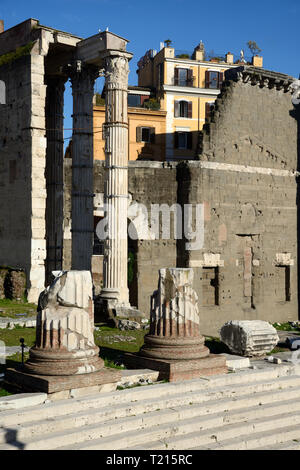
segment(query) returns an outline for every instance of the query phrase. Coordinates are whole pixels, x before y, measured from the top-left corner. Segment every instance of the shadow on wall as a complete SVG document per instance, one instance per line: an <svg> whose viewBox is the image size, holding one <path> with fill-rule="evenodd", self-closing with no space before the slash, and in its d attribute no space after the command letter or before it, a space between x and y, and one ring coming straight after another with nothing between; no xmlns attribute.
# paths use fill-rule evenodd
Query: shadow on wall
<svg viewBox="0 0 300 470"><path fill-rule="evenodd" d="M300 320L300 307L299 303L300 287L300 200L299 179L298 175L297 180L297 194L296 198L297 210L297 268L298 290L298 317ZM297 122L297 172L300 172L300 104L294 105L294 109L289 113Z"/></svg>
<svg viewBox="0 0 300 470"><path fill-rule="evenodd" d="M158 134L154 137L152 142L144 142L136 157L135 151L129 143L129 159L132 161L136 160L153 161L175 160L194 159L198 159L199 149L199 139L200 131L190 131L188 127L186 131L183 130L172 133ZM161 142L161 146L165 147L165 151L158 150L158 141Z"/></svg>

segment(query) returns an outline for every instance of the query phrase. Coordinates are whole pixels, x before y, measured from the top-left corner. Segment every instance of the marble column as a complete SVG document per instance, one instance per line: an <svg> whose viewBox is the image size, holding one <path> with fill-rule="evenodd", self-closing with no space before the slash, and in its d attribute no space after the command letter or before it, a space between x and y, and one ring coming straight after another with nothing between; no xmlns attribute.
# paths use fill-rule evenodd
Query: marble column
<svg viewBox="0 0 300 470"><path fill-rule="evenodd" d="M30 357L25 366L25 371L32 374L56 376L65 376L87 374L102 369L104 362L99 356L99 349L94 342L94 325L92 280L90 271L61 271L56 277L49 287L40 295L37 319L36 338L36 345L30 349Z"/></svg>
<svg viewBox="0 0 300 470"><path fill-rule="evenodd" d="M128 61L132 56L131 54L112 50L105 58L105 74L106 80L105 84L106 102L105 143L106 171L104 199L108 224L108 237L105 242L104 261L104 282L101 297L119 304L129 306L129 296L127 282L128 249L127 230L128 188L128 115L127 111L128 87Z"/></svg>
<svg viewBox="0 0 300 470"><path fill-rule="evenodd" d="M66 77L54 76L46 79L47 88L46 93L46 136L47 140L46 159L46 171L45 169L47 195L46 206L46 238L47 242L46 275L46 286L50 281L52 271L62 269L63 228L63 170L64 148L64 141L63 130L64 118L63 114L64 110L64 94Z"/></svg>
<svg viewBox="0 0 300 470"><path fill-rule="evenodd" d="M159 270L159 281L158 290L154 292L151 300L150 333L145 338L145 344L140 353L145 356L162 359L182 359L186 360L206 357L210 354L208 348L204 346L204 338L200 333L199 319L198 300L197 294L192 287L193 281L193 270L190 268L168 268Z"/></svg>
<svg viewBox="0 0 300 470"><path fill-rule="evenodd" d="M8 383L16 384L26 391L39 391L48 393L50 397L68 398L115 389L117 383L121 378L121 371L104 367L104 361L99 355L99 347L95 344L94 331L93 287L90 271L63 271L55 273L56 277L48 287L41 293L39 298L35 345L29 350L29 358L24 365L17 368L6 370L5 379Z"/></svg>
<svg viewBox="0 0 300 470"><path fill-rule="evenodd" d="M166 268L159 270L159 281L158 288L154 293L151 300L150 333L145 336L145 343L138 354L127 354L124 362L133 368L138 367L158 370L160 379L166 379L170 381L188 380L210 375L226 373L226 358L221 355L212 355L204 343L205 339L200 333L200 319L198 305L198 297L193 288L193 268Z"/></svg>
<svg viewBox="0 0 300 470"><path fill-rule="evenodd" d="M91 270L91 261L93 245L93 234L94 230L93 217L93 108L94 82L99 75L99 71L98 67L85 65L81 61L77 60L69 69L69 73L72 85L73 101L73 125L72 148L72 257L72 270Z"/></svg>

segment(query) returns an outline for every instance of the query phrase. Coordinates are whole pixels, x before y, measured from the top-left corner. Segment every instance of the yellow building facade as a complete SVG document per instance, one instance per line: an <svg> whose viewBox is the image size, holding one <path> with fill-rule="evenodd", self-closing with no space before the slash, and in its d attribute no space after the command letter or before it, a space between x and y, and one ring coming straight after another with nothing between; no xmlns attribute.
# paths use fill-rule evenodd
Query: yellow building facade
<svg viewBox="0 0 300 470"><path fill-rule="evenodd" d="M148 87L155 91L156 98L160 101L161 110L166 111L166 129L165 160L182 159L194 159L197 153L198 136L209 115L211 107L219 94L226 69L239 66L244 64L246 60L234 62L234 55L228 52L225 57L212 57L207 61L203 43L200 43L191 55L187 54L176 54L174 47L164 47L158 52L151 50L144 55L138 63L138 85L142 87ZM252 60L252 65L262 67L262 57L254 56Z"/></svg>
<svg viewBox="0 0 300 470"><path fill-rule="evenodd" d="M164 161L165 157L166 115L166 111L149 109L143 107L143 102L149 100L150 94L149 90L136 87L129 87L128 123L129 127L129 148L128 150L129 160L143 160L141 159ZM94 159L105 160L105 106L101 106L94 104Z"/></svg>

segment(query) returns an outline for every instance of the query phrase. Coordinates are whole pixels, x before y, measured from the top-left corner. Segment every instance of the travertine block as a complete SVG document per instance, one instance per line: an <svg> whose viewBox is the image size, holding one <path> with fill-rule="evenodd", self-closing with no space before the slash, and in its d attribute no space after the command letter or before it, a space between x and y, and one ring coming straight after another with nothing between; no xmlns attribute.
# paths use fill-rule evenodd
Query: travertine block
<svg viewBox="0 0 300 470"><path fill-rule="evenodd" d="M220 335L222 342L226 344L232 352L244 356L261 356L271 351L275 347L279 340L276 330L271 324L265 321L257 320L249 320L243 321L236 320L225 323L220 331Z"/></svg>

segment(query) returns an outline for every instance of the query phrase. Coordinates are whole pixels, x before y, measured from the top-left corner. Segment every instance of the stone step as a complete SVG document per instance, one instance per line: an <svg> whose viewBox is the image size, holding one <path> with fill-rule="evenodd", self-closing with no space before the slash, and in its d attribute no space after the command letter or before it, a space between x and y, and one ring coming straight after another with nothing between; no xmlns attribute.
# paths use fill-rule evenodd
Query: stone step
<svg viewBox="0 0 300 470"><path fill-rule="evenodd" d="M226 424L222 423L222 417L218 416L211 417L207 416L200 420L196 417L179 421L172 425L168 424L157 424L149 428L144 429L143 432L137 430L119 434L114 436L113 447L116 450L183 450L190 449L197 446L205 448L210 446L217 441L220 446L222 440L238 438L243 446L243 435L252 436L256 433L277 429L281 427L293 426L297 425L300 431L300 412L296 413L289 413L258 419L257 418L244 421L237 424ZM96 438L94 433L90 433L89 438L84 441L75 444L59 447L58 450L109 450L112 446L112 436ZM191 428L195 431L190 433Z"/></svg>
<svg viewBox="0 0 300 470"><path fill-rule="evenodd" d="M49 418L63 416L73 413L79 412L90 408L109 407L114 407L122 403L133 403L137 400L147 400L152 402L154 395L160 398L167 397L169 403L171 398L175 398L175 404L182 404L187 403L191 393L202 392L197 401L199 403L202 397L207 399L203 392L212 390L214 394L219 393L218 397L222 398L226 390L234 394L234 388L242 392L243 385L251 384L254 391L259 391L254 384L261 385L270 389L279 387L276 384L280 378L291 377L297 381L297 376L291 375L294 368L290 366L279 365L281 366L270 366L270 369L243 371L237 373L211 377L203 379L199 379L183 382L167 383L129 389L120 391L98 394L83 398L63 400L47 403L40 407L29 407L23 410L17 411L4 411L0 414L2 426L9 426ZM271 381L268 386L267 381Z"/></svg>
<svg viewBox="0 0 300 470"><path fill-rule="evenodd" d="M48 419L53 420L53 416L57 420L76 413L81 413L87 410L103 410L103 416L107 415L107 419L117 417L125 411L126 415L130 414L126 410L134 408L134 414L153 411L157 409L164 409L168 407L189 405L190 403L197 404L215 400L239 396L268 391L268 392L300 386L300 377L296 376L284 376L273 381L267 380L257 382L253 384L248 383L234 386L230 385L216 387L212 390L210 387L203 390L194 390L195 381L192 381L185 391L185 393L181 393L181 387L174 387L170 384L155 385L120 391L115 393L102 394L92 398L68 400L46 404L39 407L32 407L22 410L2 412L0 415L2 427L9 427L29 423L34 427L34 422ZM171 392L166 396L167 389ZM154 389L156 398L153 399ZM148 395L151 390L151 399ZM113 400L114 396L119 400ZM135 392L130 395L130 391ZM0 442L2 442L1 437L0 432ZM175 393L179 389L179 393ZM127 398L126 402L123 398Z"/></svg>
<svg viewBox="0 0 300 470"><path fill-rule="evenodd" d="M125 405L121 404L113 409L92 409L83 411L79 413L60 417L55 417L37 422L31 422L20 425L15 425L13 430L9 434L8 428L0 429L0 442L4 443L15 439L16 433L19 440L34 440L36 436L43 436L43 441L52 433L63 432L77 430L83 426L94 425L101 426L102 435L121 432L124 428L124 420L128 430L149 426L157 423L158 415L160 424L172 422L197 416L201 419L205 416L217 414L219 419L222 414L224 422L233 422L243 418L245 413L249 417L273 415L289 411L291 400L293 400L293 410L300 410L299 385L295 387L269 393L264 392L247 395L237 400L236 397L225 399L211 400L202 404L189 403L189 405L174 407L165 409L165 400L157 400L149 404L144 402ZM116 423L116 429L106 426L107 422ZM231 415L227 417L230 409ZM130 417L136 418L130 421ZM147 412L144 411L147 405Z"/></svg>
<svg viewBox="0 0 300 470"><path fill-rule="evenodd" d="M296 450L300 448L299 442L294 442L294 440L299 440L300 432L300 425L291 425L266 431L266 432L251 433L250 435L225 440L219 443L215 443L211 445L192 448L189 450L292 450Z"/></svg>
<svg viewBox="0 0 300 470"><path fill-rule="evenodd" d="M260 419L256 419L236 424L230 424L208 430L202 431L196 428L197 422L193 428L195 431L188 433L182 433L183 427L179 429L176 436L172 436L171 433L152 441L146 438L143 442L148 443L134 446L130 446L130 450L245 450L283 442L284 440L288 441L299 438L300 432L300 414L292 412ZM97 448L91 447L94 443L80 448L84 449ZM122 449L126 449L125 445Z"/></svg>
<svg viewBox="0 0 300 470"><path fill-rule="evenodd" d="M283 441L279 443L269 445L265 445L265 441L263 444L263 448L261 447L254 448L253 450L300 450L300 442L299 429L297 426L298 434L298 438L297 438L293 440ZM290 427L289 430L291 431Z"/></svg>

